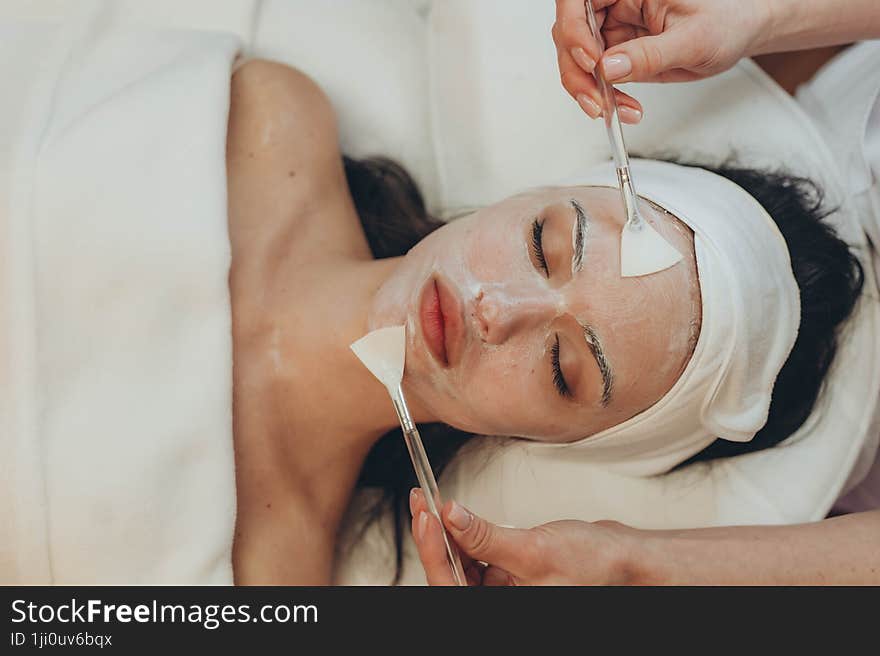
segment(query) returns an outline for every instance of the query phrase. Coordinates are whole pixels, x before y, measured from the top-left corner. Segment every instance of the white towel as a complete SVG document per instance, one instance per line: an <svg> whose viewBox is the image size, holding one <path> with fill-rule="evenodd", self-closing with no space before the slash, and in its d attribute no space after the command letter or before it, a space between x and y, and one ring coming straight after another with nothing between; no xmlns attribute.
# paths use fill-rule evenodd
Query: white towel
<svg viewBox="0 0 880 656"><path fill-rule="evenodd" d="M240 44L235 36L194 32L111 29L107 12L97 11L81 21L0 23L0 78L5 86L0 118L0 408L0 583L231 583L231 549L235 512L234 466L231 423L231 320L227 279L230 253L227 231L225 149L231 64Z"/></svg>
<svg viewBox="0 0 880 656"><path fill-rule="evenodd" d="M652 475L668 471L720 438L738 442L749 442L766 423L775 381L794 344L800 324L800 292L793 273L787 245L775 222L753 196L731 181L707 170L659 161L633 159L631 172L639 194L668 210L693 230L702 308L700 335L689 363L672 388L654 405L623 423L573 443L535 445L558 451L558 458L583 457L629 475ZM580 177L584 185L618 186L614 165L609 163L593 168Z"/></svg>

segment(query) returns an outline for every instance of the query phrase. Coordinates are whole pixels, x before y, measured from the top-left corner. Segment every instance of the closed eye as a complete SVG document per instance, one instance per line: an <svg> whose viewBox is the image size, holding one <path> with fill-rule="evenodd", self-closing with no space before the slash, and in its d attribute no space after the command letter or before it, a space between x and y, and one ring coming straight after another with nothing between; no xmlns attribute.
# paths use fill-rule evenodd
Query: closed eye
<svg viewBox="0 0 880 656"><path fill-rule="evenodd" d="M535 219L532 225L531 236L531 248L535 259L540 267L549 279L550 276L549 270L545 256L543 246L543 234L544 220L539 219Z"/></svg>
<svg viewBox="0 0 880 656"><path fill-rule="evenodd" d="M560 344L558 335L556 335L555 341L551 349L551 362L553 374L553 383L556 390L561 397L567 399L571 398L573 395L563 375L560 364Z"/></svg>

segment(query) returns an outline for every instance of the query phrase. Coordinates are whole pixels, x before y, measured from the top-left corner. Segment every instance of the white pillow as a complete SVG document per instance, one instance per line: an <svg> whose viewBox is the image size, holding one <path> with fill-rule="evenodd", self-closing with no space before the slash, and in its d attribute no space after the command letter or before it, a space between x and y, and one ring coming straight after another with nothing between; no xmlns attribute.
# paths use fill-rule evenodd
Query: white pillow
<svg viewBox="0 0 880 656"><path fill-rule="evenodd" d="M100 16L101 25L150 27L155 28L186 29L231 33L237 35L245 44L249 43L260 0L151 0L147 3L142 0L58 0L1 0L0 5L0 19L31 20L63 20L78 16Z"/></svg>
<svg viewBox="0 0 880 656"><path fill-rule="evenodd" d="M437 211L437 185L430 131L427 79L425 1L412 0L336 0L332 2L315 2L311 0L264 0L260 7L250 55L277 60L299 68L316 80L328 95L338 114L342 151L351 156L387 155L403 164L422 189L429 211Z"/></svg>
<svg viewBox="0 0 880 656"><path fill-rule="evenodd" d="M86 13L90 6L107 8L101 14L118 26L141 26L227 32L238 35L247 56L272 59L300 69L315 79L329 96L338 114L342 151L351 156L389 155L404 165L422 189L429 211L439 212L434 152L431 140L427 77L427 27L425 19L431 0L334 0L330 2L303 0L119 0L1 0L0 18L31 19L58 19Z"/></svg>

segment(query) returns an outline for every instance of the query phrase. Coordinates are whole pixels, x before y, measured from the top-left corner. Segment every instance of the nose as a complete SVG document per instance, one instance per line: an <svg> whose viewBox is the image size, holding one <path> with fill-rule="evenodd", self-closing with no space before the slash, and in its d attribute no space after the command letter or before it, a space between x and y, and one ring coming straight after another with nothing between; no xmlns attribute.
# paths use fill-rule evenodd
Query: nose
<svg viewBox="0 0 880 656"><path fill-rule="evenodd" d="M476 296L475 315L480 336L483 341L490 344L499 344L503 343L519 332L531 328L547 325L562 313L561 301L557 294L547 289L518 289L500 285L484 287Z"/></svg>

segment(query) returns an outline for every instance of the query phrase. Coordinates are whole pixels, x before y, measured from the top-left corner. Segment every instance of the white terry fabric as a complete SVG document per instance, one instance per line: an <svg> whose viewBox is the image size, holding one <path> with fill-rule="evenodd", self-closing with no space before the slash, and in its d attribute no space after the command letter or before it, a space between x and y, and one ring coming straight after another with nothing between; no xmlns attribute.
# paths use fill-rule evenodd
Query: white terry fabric
<svg viewBox="0 0 880 656"><path fill-rule="evenodd" d="M91 583L230 583L235 496L231 422L231 321L227 279L230 253L227 231L225 145L231 63L239 46L236 36L210 33L111 29L112 5L77 3L83 20L0 23L0 76L3 86L0 121L0 423L0 580L6 584Z"/></svg>
<svg viewBox="0 0 880 656"><path fill-rule="evenodd" d="M254 26L263 0L149 0L74 0L1 0L0 5L0 21L43 21L58 22L77 19L83 16L99 17L106 28L118 28L194 30L228 33L236 36L246 45L252 42Z"/></svg>
<svg viewBox="0 0 880 656"><path fill-rule="evenodd" d="M563 451L581 450L594 461L631 475L651 475L668 471L719 438L747 443L766 422L774 383L796 339L800 318L799 290L791 268L787 246L774 221L753 197L732 181L705 170L666 162L634 159L631 167L638 194L665 208L692 229L702 303L702 326L691 360L672 388L652 407L618 425L573 443L543 445ZM617 187L617 174L611 162L586 172L581 179L584 185Z"/></svg>
<svg viewBox="0 0 880 656"><path fill-rule="evenodd" d="M343 151L354 156L388 155L403 163L423 188L430 207L439 211L426 76L427 0L381 0L316 3L311 0L77 0L5 0L0 3L0 23L5 25L2 63L4 129L0 129L0 167L11 165L10 151L31 149L13 175L0 168L0 188L21 190L2 199L21 203L28 193L27 162L36 161L42 130L68 121L52 116L52 96L58 92L58 110L89 129L64 152L69 163L77 145L80 159L58 192L79 186L85 200L111 192L120 205L113 225L131 235L147 235L150 224L182 253L199 254L187 262L159 249L154 289L121 267L113 272L114 287L104 295L116 307L131 359L110 364L118 352L95 357L98 343L121 343L107 338L106 311L89 316L66 316L71 339L89 342L81 352L82 377L73 385L72 366L63 372L73 393L80 389L81 400L67 403L65 413L95 420L78 453L44 449L39 424L23 399L34 395L27 376L46 377L28 362L26 343L35 322L13 324L25 310L0 324L0 525L15 527L0 549L0 581L7 583L231 583L230 557L234 504L228 398L213 405L208 400L227 391L230 350L221 345L227 331L216 332L227 283L202 263L221 247L214 219L225 227L225 205L220 209L222 145L227 96L209 56L240 40L247 56L271 58L300 68L318 81L336 105ZM0 229L0 298L20 309L28 304L26 251L12 249L14 225L4 220ZM134 246L102 232L109 216L94 216L87 234L141 263ZM89 147L86 135L108 145L123 132L129 151L111 159ZM59 23L91 16L92 32L79 41ZM61 339L62 326L54 311L40 340ZM68 102L75 85L58 88L78 70L83 102ZM70 231L75 232L87 218L81 204L71 204ZM123 317L137 307L146 318L136 332ZM96 410L99 385L109 389L105 405L118 414ZM200 43L207 75L197 74L193 63ZM64 415L47 401L47 413L59 427ZM138 348L147 367L131 371ZM142 389L139 409L125 394ZM86 290L70 296L69 315ZM129 411L132 424L120 425L119 414ZM90 499L84 478L90 475L94 492ZM33 30L23 31L22 20L35 23ZM168 117L178 114L182 122L174 127ZM114 35L127 49L111 47ZM169 276L177 279L177 287L167 290ZM71 194L58 193L58 207ZM148 239L140 248L158 250ZM97 102L103 84L108 97ZM98 130L99 116L109 122ZM121 208L126 193L131 207ZM58 496L66 484L70 496Z"/></svg>
<svg viewBox="0 0 880 656"><path fill-rule="evenodd" d="M812 79L797 90L796 98L817 125L843 173L843 184L847 187L855 213L872 243L871 253L876 267L880 259L880 117L880 40L871 40L849 47L826 64ZM835 504L834 512L856 512L880 507L880 426L877 426L865 442L844 488L846 495Z"/></svg>
<svg viewBox="0 0 880 656"><path fill-rule="evenodd" d="M298 68L316 80L332 102L337 113L340 145L345 154L354 157L381 155L393 158L403 165L420 187L430 212L440 212L435 150L431 132L432 103L429 96L427 51L428 31L424 13L429 0L334 0L328 3L309 0L261 0L250 56L272 59Z"/></svg>

